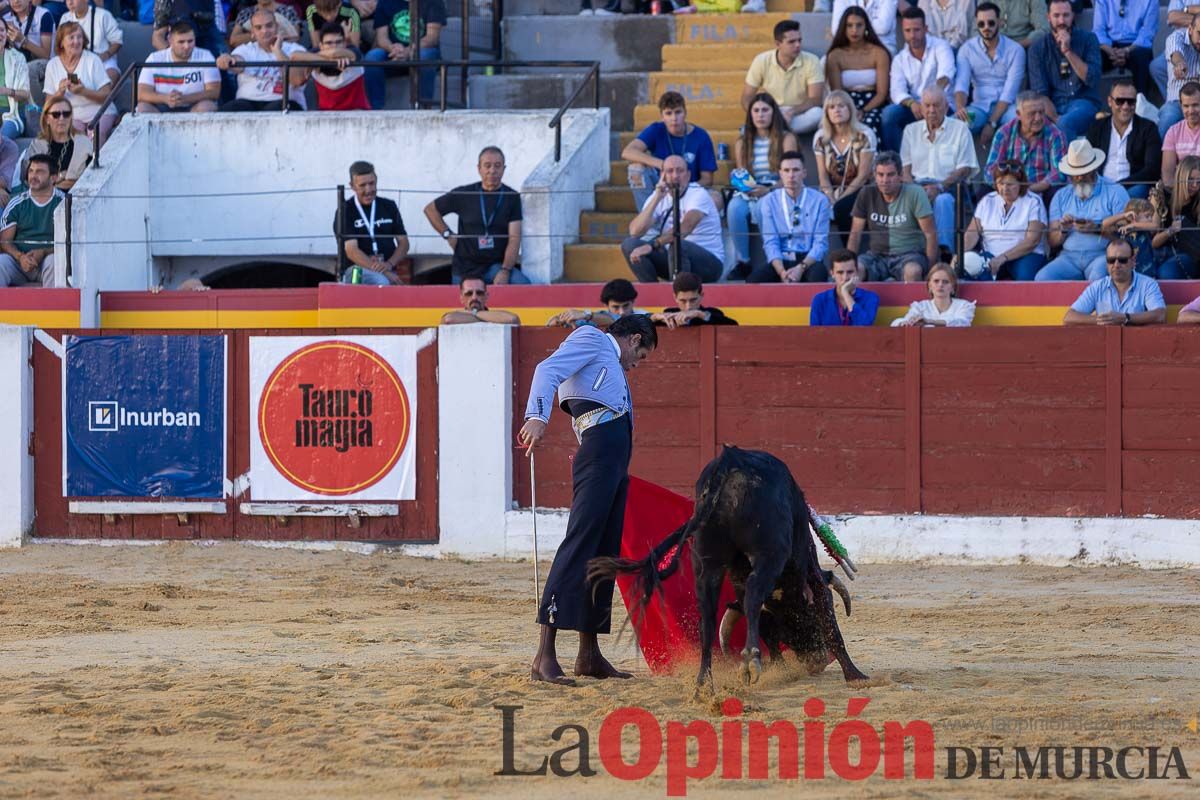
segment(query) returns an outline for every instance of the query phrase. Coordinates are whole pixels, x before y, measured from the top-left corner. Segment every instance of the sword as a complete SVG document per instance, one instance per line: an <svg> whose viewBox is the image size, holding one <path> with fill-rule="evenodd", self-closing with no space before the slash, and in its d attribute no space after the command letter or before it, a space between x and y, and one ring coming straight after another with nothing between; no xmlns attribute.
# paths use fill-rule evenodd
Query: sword
<svg viewBox="0 0 1200 800"><path fill-rule="evenodd" d="M540 612L540 580L538 560L538 536L536 502L536 479L534 450L530 449L528 454L530 466L531 507L533 522L533 560L535 603L535 614Z"/></svg>

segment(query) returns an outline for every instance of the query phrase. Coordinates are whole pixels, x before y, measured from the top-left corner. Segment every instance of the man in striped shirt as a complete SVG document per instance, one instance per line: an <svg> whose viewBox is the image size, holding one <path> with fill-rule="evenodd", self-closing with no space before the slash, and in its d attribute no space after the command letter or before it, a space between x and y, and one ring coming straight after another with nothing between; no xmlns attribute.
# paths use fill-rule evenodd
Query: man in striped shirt
<svg viewBox="0 0 1200 800"><path fill-rule="evenodd" d="M1160 136L1165 138L1166 132L1183 118L1180 102L1180 90L1186 82L1200 80L1200 16L1195 16L1187 28L1175 31L1167 37L1164 48L1164 54L1167 60L1168 76L1166 101L1159 112L1158 125Z"/></svg>
<svg viewBox="0 0 1200 800"><path fill-rule="evenodd" d="M138 101L137 109L138 113L177 112L211 112L216 110L221 88L220 72L214 67L191 66L189 62L214 63L215 57L208 50L196 47L195 31L190 23L181 20L170 27L169 48L152 53L147 59L147 65L140 73L138 81Z"/></svg>
<svg viewBox="0 0 1200 800"><path fill-rule="evenodd" d="M1016 161L1024 164L1030 191L1042 195L1054 184L1061 184L1064 180L1057 166L1067 150L1065 136L1056 126L1045 119L1044 98L1036 92L1026 91L1017 95L1017 118L1001 126L993 142L987 161L984 175L986 182L992 185L996 164L1006 161Z"/></svg>

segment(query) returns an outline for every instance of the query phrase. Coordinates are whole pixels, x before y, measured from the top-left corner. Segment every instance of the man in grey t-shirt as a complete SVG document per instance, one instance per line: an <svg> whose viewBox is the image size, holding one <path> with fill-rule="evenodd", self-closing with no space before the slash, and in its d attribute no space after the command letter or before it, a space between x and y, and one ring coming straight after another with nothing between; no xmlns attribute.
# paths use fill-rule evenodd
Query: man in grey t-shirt
<svg viewBox="0 0 1200 800"><path fill-rule="evenodd" d="M876 155L874 165L875 186L865 186L859 193L854 205L848 248L858 254L858 266L861 278L868 281L902 280L907 281L922 281L931 264L938 262L938 247L932 209L925 191L914 184L902 184L901 179L901 162L898 153L883 150ZM868 234L869 251L859 249L864 231Z"/></svg>

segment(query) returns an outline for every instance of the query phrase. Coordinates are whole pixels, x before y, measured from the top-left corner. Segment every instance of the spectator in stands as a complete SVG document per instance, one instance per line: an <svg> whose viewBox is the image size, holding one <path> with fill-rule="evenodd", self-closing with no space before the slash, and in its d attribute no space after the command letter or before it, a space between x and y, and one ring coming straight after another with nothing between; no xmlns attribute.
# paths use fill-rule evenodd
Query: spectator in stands
<svg viewBox="0 0 1200 800"><path fill-rule="evenodd" d="M412 48L410 11L408 0L380 0L374 15L374 48L367 53L366 60L375 62L416 60L441 61L440 34L447 21L446 9L443 0L423 0L419 3L420 29L417 49ZM377 68L366 71L368 97L373 108L382 109L386 102L386 78L403 72L399 70L387 70ZM434 68L419 69L419 93L422 98L434 97L438 71Z"/></svg>
<svg viewBox="0 0 1200 800"><path fill-rule="evenodd" d="M616 320L634 313L647 313L636 309L635 304L638 295L634 284L626 279L619 278L610 280L603 285L600 296L601 310L584 310L569 308L551 317L546 323L547 327L557 326L571 328L584 324L590 324L604 329Z"/></svg>
<svg viewBox="0 0 1200 800"><path fill-rule="evenodd" d="M1151 202L1157 204L1156 209L1163 236L1155 236L1154 245L1172 254L1168 259L1176 262L1174 267L1167 267L1167 273L1181 272L1188 277L1196 277L1200 268L1200 156L1187 156L1181 160L1171 181L1165 183L1166 191L1160 192L1157 187L1151 193Z"/></svg>
<svg viewBox="0 0 1200 800"><path fill-rule="evenodd" d="M32 0L10 0L10 10L2 16L8 40L27 60L29 80L34 100L42 103L45 70L52 53L55 25L55 19L45 8L32 4Z"/></svg>
<svg viewBox="0 0 1200 800"><path fill-rule="evenodd" d="M0 68L3 72L0 78L0 131L6 139L16 139L24 132L24 108L30 100L30 93L28 69L25 59L17 49L12 46L7 26L0 25Z"/></svg>
<svg viewBox="0 0 1200 800"><path fill-rule="evenodd" d="M19 166L19 179L27 185L27 170L30 159L36 155L47 155L53 163L53 173L56 177L55 187L65 192L70 190L91 161L92 149L89 139L84 135L77 132L73 126L73 110L70 101L60 95L53 95L46 99L40 119L40 132L38 137L32 141L21 158Z"/></svg>
<svg viewBox="0 0 1200 800"><path fill-rule="evenodd" d="M63 193L54 187L55 165L49 156L41 154L30 157L27 176L28 190L13 197L5 207L0 225L0 286L19 286L41 280L44 286L59 286L54 266L54 210L64 197Z"/></svg>
<svg viewBox="0 0 1200 800"><path fill-rule="evenodd" d="M342 27L346 41L352 47L357 48L361 47L361 20L357 11L351 6L342 4L341 0L314 0L306 9L306 23L308 28L310 41L315 45L321 41L321 32L325 26L331 23Z"/></svg>
<svg viewBox="0 0 1200 800"><path fill-rule="evenodd" d="M785 20L776 24L774 30L775 48L759 54L751 64L747 73L741 99L741 106L748 111L763 93L770 95L778 102L785 123L794 133L811 133L817 128L821 115L821 102L824 91L824 80L819 57L802 49L800 24L795 20Z"/></svg>
<svg viewBox="0 0 1200 800"><path fill-rule="evenodd" d="M1093 31L1101 47L1102 65L1105 70L1116 68L1128 69L1132 74L1133 82L1138 92L1148 93L1151 85L1149 70L1154 40L1158 30L1159 18L1159 0L1094 0Z"/></svg>
<svg viewBox="0 0 1200 800"><path fill-rule="evenodd" d="M849 250L838 250L831 255L834 288L818 293L811 302L809 326L870 326L874 324L879 305L879 296L874 292L861 288L855 254Z"/></svg>
<svg viewBox="0 0 1200 800"><path fill-rule="evenodd" d="M1200 82L1187 82L1180 90L1180 100L1183 116L1181 120L1170 127L1164 137L1162 145L1162 175L1164 182L1173 179L1176 166L1181 158L1192 155L1200 155Z"/></svg>
<svg viewBox="0 0 1200 800"><path fill-rule="evenodd" d="M254 41L240 45L230 54L221 54L217 60L218 67L237 76L238 84L236 98L222 105L220 111L232 112L274 110L281 107L284 88L283 70L279 67L238 67L238 63L262 61L287 61L295 53L304 52L304 48L293 42L285 41L280 37L274 13L264 10L257 10L251 20ZM308 81L304 69L289 70L288 107L293 110L304 110L306 106L304 84Z"/></svg>
<svg viewBox="0 0 1200 800"><path fill-rule="evenodd" d="M831 17L831 30L835 39L846 11L856 7L864 10L864 19L869 20L869 26L891 56L896 53L896 43L895 28L897 12L897 0L834 0Z"/></svg>
<svg viewBox="0 0 1200 800"><path fill-rule="evenodd" d="M1105 266L1104 255L1106 242L1101 225L1106 218L1122 211L1130 198L1124 188L1102 176L1100 170L1106 156L1104 152L1094 148L1086 139L1072 141L1059 167L1060 172L1069 178L1071 186L1056 193L1050 205L1048 239L1052 247L1062 249L1058 256L1043 267L1036 275L1036 280L1096 280L1104 275Z"/></svg>
<svg viewBox="0 0 1200 800"><path fill-rule="evenodd" d="M1193 5L1185 0L1169 0L1168 5L1167 23L1169 27L1167 35L1167 48L1175 33L1182 31L1186 32L1191 25L1195 15L1189 8L1200 12L1200 4ZM1164 100L1169 99L1168 85L1169 71L1167 57L1170 53L1165 49L1151 60L1150 67L1150 73L1161 96ZM1193 70L1191 74L1200 74L1199 70Z"/></svg>
<svg viewBox="0 0 1200 800"><path fill-rule="evenodd" d="M738 275L748 274L751 261L751 241L750 226L752 222L761 229L760 201L779 180L780 161L783 154L797 149L798 145L795 135L789 131L774 98L768 92L755 95L747 110L746 118L739 137L734 143L734 157L736 168L752 178L755 185L747 191L737 191L729 200L726 216L734 246ZM740 171L733 177L741 177Z"/></svg>
<svg viewBox="0 0 1200 800"><path fill-rule="evenodd" d="M938 245L933 213L926 193L915 185L902 183L900 157L895 152L883 151L876 155L874 165L875 185L864 187L859 193L852 212L853 220L848 249L857 253L860 273L868 281L902 280L910 282L921 281L930 266L938 261ZM869 251L859 250L863 232L869 234Z"/></svg>
<svg viewBox="0 0 1200 800"><path fill-rule="evenodd" d="M622 150L621 158L629 163L628 178L636 206L641 210L659 185L665 159L672 155L680 155L690 172L690 181L705 187L711 186L717 166L712 140L704 129L686 122L686 103L679 92L667 91L660 97L658 105L662 119L648 126Z"/></svg>
<svg viewBox="0 0 1200 800"><path fill-rule="evenodd" d="M350 266L356 265L362 268L360 283L368 285L391 285L404 283L397 271L397 265L408 257L409 245L405 227L397 203L387 198L377 196L377 177L373 165L364 161L355 161L349 167L349 180L354 196L346 200L341 210L341 231L335 215L334 233L344 240L345 259L340 264L341 280L348 283L351 279Z"/></svg>
<svg viewBox="0 0 1200 800"><path fill-rule="evenodd" d="M825 100L821 127L815 135L812 146L816 162L819 187L831 202L834 222L838 231L847 235L851 226L851 212L858 192L871 176L873 157L878 148L875 131L858 121L858 112L850 96L845 91L835 90Z"/></svg>
<svg viewBox="0 0 1200 800"><path fill-rule="evenodd" d="M972 34L974 21L973 16L975 5L974 0L918 0L917 6L924 12L930 34L944 40L957 52Z"/></svg>
<svg viewBox="0 0 1200 800"><path fill-rule="evenodd" d="M1148 198L1150 186L1162 176L1162 143L1155 125L1134 113L1137 91L1130 80L1121 79L1113 83L1107 100L1112 117L1097 120L1088 129L1087 138L1092 145L1107 153L1103 174L1107 179L1123 184L1131 197Z"/></svg>
<svg viewBox="0 0 1200 800"><path fill-rule="evenodd" d="M229 33L229 45L234 48L254 40L251 21L254 14L260 11L267 11L274 15L279 36L283 41L299 42L303 28L299 15L293 7L273 0L259 0L256 4L246 5L236 16Z"/></svg>
<svg viewBox="0 0 1200 800"><path fill-rule="evenodd" d="M1046 0L992 0L1000 9L1001 33L1016 41L1027 50L1040 34L1049 33L1049 20L1047 12Z"/></svg>
<svg viewBox="0 0 1200 800"><path fill-rule="evenodd" d="M967 124L958 119L946 117L947 107L944 91L932 85L923 91L920 101L923 108L923 120L909 124L904 131L900 153L903 166L903 180L907 183L915 183L922 187L932 205L939 244L951 251L954 247L955 233L959 226L956 210L956 187L976 175L979 168L974 142ZM962 195L969 198L969 190Z"/></svg>
<svg viewBox="0 0 1200 800"><path fill-rule="evenodd" d="M291 60L297 62L322 65L315 68L310 73L316 87L319 110L371 110L365 91L364 68L360 66L348 66L348 62L360 59L358 50L348 45L344 27L336 22L326 23L319 33L319 49L315 53L299 52L292 55Z"/></svg>
<svg viewBox="0 0 1200 800"><path fill-rule="evenodd" d="M938 264L931 269L926 281L930 299L913 302L904 316L891 322L891 327L918 326L968 327L972 324L976 304L956 297L958 285L954 270L944 264Z"/></svg>
<svg viewBox="0 0 1200 800"><path fill-rule="evenodd" d="M890 97L893 104L884 108L882 114L882 149L895 151L899 149L904 128L909 124L924 117L922 95L925 89L933 87L943 92L949 106L949 92L955 73L955 58L952 50L944 40L928 34L924 14L919 8L910 7L903 12L901 26L906 46L894 59L890 68Z"/></svg>
<svg viewBox="0 0 1200 800"><path fill-rule="evenodd" d="M85 33L88 49L100 58L111 81L115 82L121 76L116 56L123 44L123 33L112 13L94 4L93 0L66 0L68 11L60 18L60 23L77 22Z"/></svg>
<svg viewBox="0 0 1200 800"><path fill-rule="evenodd" d="M1046 114L1063 132L1068 142L1084 135L1100 108L1099 86L1102 72L1099 43L1095 34L1074 27L1074 11L1069 0L1049 0L1050 33L1036 39L1029 47L1027 64L1031 89L1047 97Z"/></svg>
<svg viewBox="0 0 1200 800"><path fill-rule="evenodd" d="M970 253L980 244L984 261L980 272L968 275L975 280L1033 280L1046 261L1044 238L1047 218L1046 207L1039 197L1027 193L1025 167L1020 162L1004 161L996 165L994 176L995 190L980 200L964 236L964 250Z"/></svg>
<svg viewBox="0 0 1200 800"><path fill-rule="evenodd" d="M639 213L629 224L630 235L621 245L622 252L638 280L651 282L669 277L675 239L673 190L679 188L679 231L681 235L680 272L696 272L702 279L710 282L718 280L723 273L724 247L719 213L709 193L700 184L688 182L687 164L682 156L670 155L663 162L662 176Z"/></svg>
<svg viewBox="0 0 1200 800"><path fill-rule="evenodd" d="M664 325L669 329L688 326L717 325L737 325L737 321L726 316L721 309L703 305L703 287L701 279L694 273L682 272L675 277L672 286L673 295L676 305L664 308L662 312L653 313L650 318L657 324Z"/></svg>
<svg viewBox="0 0 1200 800"><path fill-rule="evenodd" d="M831 91L842 90L848 93L859 112L862 123L871 128L877 137L880 133L881 111L887 103L889 95L890 54L872 28L866 13L857 6L850 6L842 16L826 56L825 67L826 83Z"/></svg>
<svg viewBox="0 0 1200 800"><path fill-rule="evenodd" d="M196 35L197 46L215 54L227 53L229 48L225 40L225 18L224 7L219 0L154 0L152 45L155 50L166 49L169 45L168 38L169 28L176 23L185 21L191 24ZM249 40L249 35L238 44ZM254 7L250 6L249 12L253 13Z"/></svg>
<svg viewBox="0 0 1200 800"><path fill-rule="evenodd" d="M66 22L59 26L55 36L55 57L46 65L45 84L48 94L65 94L72 103L74 110L73 123L82 133L94 119L111 88L111 82L99 57L85 48L86 40L83 30L76 22ZM116 106L109 106L98 123L101 142L105 141L116 122Z"/></svg>
<svg viewBox="0 0 1200 800"><path fill-rule="evenodd" d="M482 323L490 323L510 325L520 325L520 319L514 312L487 308L488 290L486 281L479 277L465 277L461 282L459 288L463 310L448 311L441 319L442 325Z"/></svg>
<svg viewBox="0 0 1200 800"><path fill-rule="evenodd" d="M969 124L972 133L982 142L991 142L998 127L1016 117L1016 98L1025 75L1026 52L1016 41L999 33L1000 10L993 2L982 2L975 11L975 23L980 35L970 39L959 49L956 60L955 103L957 118ZM968 91L971 99L968 105Z"/></svg>
<svg viewBox="0 0 1200 800"><path fill-rule="evenodd" d="M806 170L802 154L796 150L783 154L781 161L781 187L773 191L761 204L763 244L768 264L754 267L747 280L752 283L775 282L791 283L802 282L828 282L829 276L824 260L829 248L828 242L832 207L827 197L819 191L805 186Z"/></svg>
<svg viewBox="0 0 1200 800"><path fill-rule="evenodd" d="M1175 31L1167 37L1164 49L1165 58L1170 64L1170 73L1164 95L1166 99L1159 112L1158 127L1160 137L1164 138L1171 127L1183 119L1180 94L1184 85L1200 80L1200 16L1195 16L1187 28Z"/></svg>
<svg viewBox="0 0 1200 800"><path fill-rule="evenodd" d="M518 268L522 228L522 210L520 194L501 182L505 169L505 156L498 146L486 146L481 151L476 165L482 181L458 187L429 203L424 210L426 217L455 253L452 263L452 283L458 284L466 276L482 277L490 284L529 284L531 280ZM451 212L458 215L458 232L453 235L443 217Z"/></svg>
<svg viewBox="0 0 1200 800"><path fill-rule="evenodd" d="M1102 228L1128 241L1136 252L1135 268L1137 272L1159 280L1177 280L1187 278L1194 268L1188 255L1172 254L1170 247L1175 225L1165 229L1159 222L1157 211L1148 199L1131 199L1122 213L1106 219L1102 224Z"/></svg>
<svg viewBox="0 0 1200 800"><path fill-rule="evenodd" d="M1135 250L1127 240L1117 239L1108 243L1105 253L1107 275L1093 280L1064 315L1064 325L1143 325L1160 324L1166 322L1166 305L1160 288L1154 279L1134 271Z"/></svg>
<svg viewBox="0 0 1200 800"><path fill-rule="evenodd" d="M195 33L190 23L183 21L172 26L168 38L169 48L152 53L146 60L148 66L139 74L137 112L142 113L174 113L185 112L202 113L216 111L221 89L220 71L214 67L186 67L190 62L213 63L216 57L209 51L195 47Z"/></svg>
<svg viewBox="0 0 1200 800"><path fill-rule="evenodd" d="M1045 118L1044 97L1034 92L1024 91L1017 96L1017 118L1001 126L993 140L987 161L984 176L987 183L992 184L997 166L1000 162L1016 162L1024 165L1025 179L1029 190L1040 196L1064 181L1057 167L1067 148L1066 140L1062 132Z"/></svg>

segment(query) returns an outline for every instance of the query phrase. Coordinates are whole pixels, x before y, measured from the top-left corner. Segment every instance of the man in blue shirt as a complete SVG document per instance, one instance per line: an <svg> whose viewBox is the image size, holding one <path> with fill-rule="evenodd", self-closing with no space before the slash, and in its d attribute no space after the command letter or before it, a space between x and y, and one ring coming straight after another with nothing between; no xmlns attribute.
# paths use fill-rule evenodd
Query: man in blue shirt
<svg viewBox="0 0 1200 800"><path fill-rule="evenodd" d="M971 133L983 142L990 142L996 129L1016 117L1016 99L1026 72L1026 51L1016 41L999 33L1000 11L998 6L990 2L983 2L976 9L975 20L979 35L966 41L958 51L954 89L957 118L969 124ZM968 105L968 91L972 98Z"/></svg>
<svg viewBox="0 0 1200 800"><path fill-rule="evenodd" d="M704 129L687 123L685 99L678 92L667 91L660 98L658 104L662 120L646 127L621 153L621 158L629 162L628 177L636 205L640 211L660 180L664 160L673 155L682 156L689 167L690 182L711 188L717 165L712 139Z"/></svg>
<svg viewBox="0 0 1200 800"><path fill-rule="evenodd" d="M1070 185L1059 190L1051 201L1047 239L1052 248L1063 248L1058 256L1039 270L1035 277L1038 281L1055 280L1097 280L1105 274L1105 248L1108 240L1102 233L1102 220L1123 212L1130 197L1120 184L1103 177L1100 170L1106 156L1104 152L1094 147L1085 139L1078 139L1070 143L1067 154L1059 164L1059 171L1069 179Z"/></svg>
<svg viewBox="0 0 1200 800"><path fill-rule="evenodd" d="M857 326L869 326L874 324L879 305L879 297L876 293L860 288L858 284L857 257L851 250L838 250L832 254L834 288L817 294L811 304L809 326L828 325Z"/></svg>
<svg viewBox="0 0 1200 800"><path fill-rule="evenodd" d="M540 644L530 669L532 679L562 685L575 685L560 667L554 646L558 629L579 630L580 641L574 674L597 678L627 678L632 676L613 667L599 651L597 634L610 632L613 581L587 586L587 562L596 557L617 557L621 541L632 444L632 401L626 374L657 347L657 332L649 316L633 314L614 321L606 333L593 326L581 326L571 333L556 351L539 364L534 374L519 440L529 453L543 438L557 393L560 407L570 415L579 446L572 467L573 497L565 537L558 549L543 591L538 612Z"/></svg>
<svg viewBox="0 0 1200 800"><path fill-rule="evenodd" d="M1159 0L1094 0L1093 31L1100 44L1104 69L1121 68L1130 69L1137 92L1145 94L1152 83L1149 68L1153 55L1152 49L1158 27L1159 17Z"/></svg>
<svg viewBox="0 0 1200 800"><path fill-rule="evenodd" d="M1136 251L1131 243L1120 238L1111 242L1106 249L1107 276L1091 283L1069 309L1064 318L1064 325L1147 325L1164 323L1166 319L1165 302L1157 281L1134 270Z"/></svg>
<svg viewBox="0 0 1200 800"><path fill-rule="evenodd" d="M828 198L821 192L805 186L806 170L803 155L798 150L782 153L780 164L781 187L759 200L763 246L767 263L754 267L747 279L749 283L774 282L827 282L830 276L823 262L828 250L829 233L832 207Z"/></svg>
<svg viewBox="0 0 1200 800"><path fill-rule="evenodd" d="M1101 53L1096 34L1074 28L1074 12L1068 0L1051 0L1049 7L1050 32L1034 41L1027 52L1030 89L1049 98L1046 114L1066 136L1068 142L1084 135L1100 108Z"/></svg>

